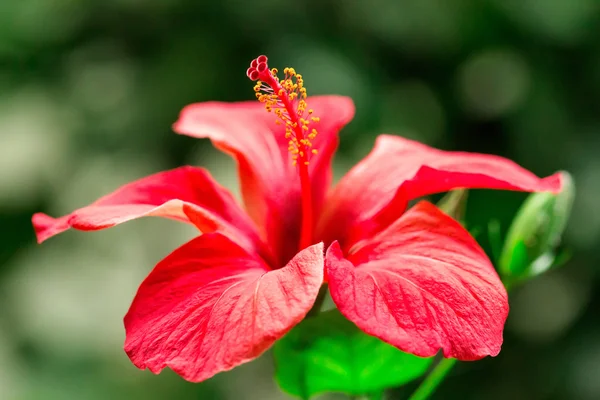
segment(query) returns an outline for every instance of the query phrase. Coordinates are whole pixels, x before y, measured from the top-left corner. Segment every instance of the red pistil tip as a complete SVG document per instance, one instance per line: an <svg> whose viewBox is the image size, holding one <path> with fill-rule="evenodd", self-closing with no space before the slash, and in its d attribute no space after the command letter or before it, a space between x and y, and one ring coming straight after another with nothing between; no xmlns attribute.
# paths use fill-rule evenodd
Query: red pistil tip
<svg viewBox="0 0 600 400"><path fill-rule="evenodd" d="M267 63L268 59L265 55L261 55L252 61L247 71L247 77L253 81L260 79L264 79L268 78L267 75L271 75Z"/></svg>
<svg viewBox="0 0 600 400"><path fill-rule="evenodd" d="M257 70L253 68L248 68L247 71L247 75L250 80L255 81L259 78L259 74Z"/></svg>
<svg viewBox="0 0 600 400"><path fill-rule="evenodd" d="M264 73L268 68L266 63L262 62L260 63L259 63L256 69L259 73Z"/></svg>

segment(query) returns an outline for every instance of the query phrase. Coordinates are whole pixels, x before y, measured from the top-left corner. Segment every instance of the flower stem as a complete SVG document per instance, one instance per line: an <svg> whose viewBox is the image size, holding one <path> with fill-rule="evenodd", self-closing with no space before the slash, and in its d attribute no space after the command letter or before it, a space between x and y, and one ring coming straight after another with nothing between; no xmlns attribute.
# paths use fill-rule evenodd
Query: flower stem
<svg viewBox="0 0 600 400"><path fill-rule="evenodd" d="M443 358L436 366L420 385L414 393L409 398L409 400L426 400L431 396L448 373L454 366L456 364L457 360L453 358Z"/></svg>

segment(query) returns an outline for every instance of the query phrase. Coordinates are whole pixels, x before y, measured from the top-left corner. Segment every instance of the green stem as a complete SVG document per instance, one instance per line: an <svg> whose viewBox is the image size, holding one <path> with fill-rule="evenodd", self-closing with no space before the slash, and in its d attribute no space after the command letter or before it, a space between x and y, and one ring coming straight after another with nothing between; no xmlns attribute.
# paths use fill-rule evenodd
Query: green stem
<svg viewBox="0 0 600 400"><path fill-rule="evenodd" d="M451 369L453 368L457 361L455 358L443 358L436 366L420 385L414 393L409 398L409 400L425 400L429 398L437 388Z"/></svg>

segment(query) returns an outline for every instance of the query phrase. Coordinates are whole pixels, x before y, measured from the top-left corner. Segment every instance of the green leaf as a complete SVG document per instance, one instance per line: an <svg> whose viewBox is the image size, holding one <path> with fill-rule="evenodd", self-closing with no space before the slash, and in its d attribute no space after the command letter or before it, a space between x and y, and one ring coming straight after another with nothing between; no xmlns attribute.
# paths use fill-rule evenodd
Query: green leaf
<svg viewBox="0 0 600 400"><path fill-rule="evenodd" d="M569 218L574 196L574 184L569 174L563 172L563 189L559 194L545 193L534 193L529 196L517 214L510 227L499 260L499 269L503 276L511 280L519 280L526 279L544 272L554 264L555 250L560 243L561 237Z"/></svg>
<svg viewBox="0 0 600 400"><path fill-rule="evenodd" d="M335 309L303 321L273 346L276 365L276 379L281 388L288 393L308 400L314 395L326 392L341 392L352 395L367 395L381 392L383 389L404 384L419 377L426 372L433 359L418 357L401 351L392 346L364 333Z"/></svg>

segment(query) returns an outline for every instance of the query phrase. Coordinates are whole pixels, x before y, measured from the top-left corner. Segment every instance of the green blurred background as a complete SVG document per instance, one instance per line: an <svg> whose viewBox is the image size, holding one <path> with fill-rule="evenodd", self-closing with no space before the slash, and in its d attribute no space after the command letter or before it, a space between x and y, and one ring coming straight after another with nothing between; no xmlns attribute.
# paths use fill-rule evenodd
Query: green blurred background
<svg viewBox="0 0 600 400"><path fill-rule="evenodd" d="M173 134L169 128L184 104L207 100L239 101L253 98L252 83L244 76L248 63L259 54L268 54L271 66L292 66L303 74L309 94L335 93L352 96L357 106L356 119L345 129L335 168L337 177L369 151L378 133L395 133L443 148L495 153L509 157L542 176L563 168L572 172L577 185L577 199L564 242L575 254L567 265L511 293L511 314L507 324L503 351L497 358L459 365L433 398L438 399L600 399L600 303L598 271L600 227L600 3L596 0L372 0L256 1L217 0L0 0L0 399L287 399L273 384L270 355L198 385L186 383L168 370L158 376L136 370L122 350L124 315L139 283L157 261L195 234L190 227L149 218L97 233L70 232L37 246L29 219L36 210L58 215L86 204L129 180L186 163L207 165L221 182L236 190L234 164L205 142ZM468 224L482 230L490 219L498 219L504 232L525 194L477 191L470 196ZM416 384L393 391L389 399L404 399Z"/></svg>

